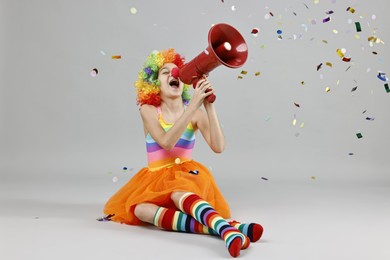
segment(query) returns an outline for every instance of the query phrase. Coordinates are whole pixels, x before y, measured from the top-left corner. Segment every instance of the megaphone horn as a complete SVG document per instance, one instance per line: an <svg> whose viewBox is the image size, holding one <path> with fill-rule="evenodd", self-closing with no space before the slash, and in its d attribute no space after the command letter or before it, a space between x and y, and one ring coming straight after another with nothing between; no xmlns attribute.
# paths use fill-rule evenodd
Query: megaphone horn
<svg viewBox="0 0 390 260"><path fill-rule="evenodd" d="M196 57L186 64L179 70L172 70L172 76L178 78L186 84L193 84L194 88L198 80L204 75L208 75L212 70L221 65L231 68L237 68L242 66L246 62L248 54L248 47L242 35L233 27L227 24L216 24L209 30L208 37L208 47ZM213 93L206 98L210 103L214 102L216 97Z"/></svg>

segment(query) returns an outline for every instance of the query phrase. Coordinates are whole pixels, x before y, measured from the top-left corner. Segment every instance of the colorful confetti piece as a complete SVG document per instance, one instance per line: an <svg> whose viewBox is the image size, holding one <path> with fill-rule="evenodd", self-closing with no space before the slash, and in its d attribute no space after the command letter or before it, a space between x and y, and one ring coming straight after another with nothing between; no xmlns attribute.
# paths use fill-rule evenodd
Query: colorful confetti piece
<svg viewBox="0 0 390 260"><path fill-rule="evenodd" d="M349 57L344 57L343 56L342 61L346 62L350 62L351 60L351 58Z"/></svg>
<svg viewBox="0 0 390 260"><path fill-rule="evenodd" d="M112 59L121 59L121 55L114 55L113 54Z"/></svg>
<svg viewBox="0 0 390 260"><path fill-rule="evenodd" d="M326 87L325 90L326 92L330 92L331 88L330 90L330 87Z"/></svg>
<svg viewBox="0 0 390 260"><path fill-rule="evenodd" d="M360 22L355 22L356 30L357 32L361 32L361 27Z"/></svg>
<svg viewBox="0 0 390 260"><path fill-rule="evenodd" d="M257 72L256 71L255 76L260 76L261 72Z"/></svg>
<svg viewBox="0 0 390 260"><path fill-rule="evenodd" d="M359 139L363 137L361 133L359 132L357 133L356 134L357 138Z"/></svg>
<svg viewBox="0 0 390 260"><path fill-rule="evenodd" d="M262 177L260 178L262 179L268 181L268 178Z"/></svg>
<svg viewBox="0 0 390 260"><path fill-rule="evenodd" d="M257 37L259 32L259 29L257 28L253 28L251 32L251 34L255 37Z"/></svg>
<svg viewBox="0 0 390 260"><path fill-rule="evenodd" d="M277 34L280 34L278 35L282 34L282 30L278 29L280 30L277 30Z"/></svg>
<svg viewBox="0 0 390 260"><path fill-rule="evenodd" d="M321 68L323 64L324 63L319 63L321 64L317 65L317 70L318 72Z"/></svg>
<svg viewBox="0 0 390 260"><path fill-rule="evenodd" d="M357 86L353 88L352 87L351 92L352 92L356 91L358 87Z"/></svg>
<svg viewBox="0 0 390 260"><path fill-rule="evenodd" d="M181 163L181 159L180 158L176 158L175 161L176 164L180 164Z"/></svg>
<svg viewBox="0 0 390 260"><path fill-rule="evenodd" d="M242 75L247 75L248 72L243 70L241 72Z"/></svg>
<svg viewBox="0 0 390 260"><path fill-rule="evenodd" d="M98 73L98 69L96 68L95 68L91 70L90 74L92 77L96 77Z"/></svg>
<svg viewBox="0 0 390 260"><path fill-rule="evenodd" d="M130 13L134 15L137 13L137 9L135 7L131 7L133 8L130 8Z"/></svg>
<svg viewBox="0 0 390 260"><path fill-rule="evenodd" d="M355 9L351 7L349 7L345 10L350 12L352 13L355 13Z"/></svg>
<svg viewBox="0 0 390 260"><path fill-rule="evenodd" d="M374 121L376 119L373 117L366 117L366 120L370 121Z"/></svg>
<svg viewBox="0 0 390 260"><path fill-rule="evenodd" d="M294 105L299 108L301 106L299 104L294 102Z"/></svg>
<svg viewBox="0 0 390 260"><path fill-rule="evenodd" d="M385 83L384 86L387 93L390 93L390 89L388 83Z"/></svg>
<svg viewBox="0 0 390 260"><path fill-rule="evenodd" d="M332 68L332 66L333 66L331 62L326 62L326 65Z"/></svg>
<svg viewBox="0 0 390 260"><path fill-rule="evenodd" d="M327 23L327 22L331 21L331 17L327 17L323 19L323 23Z"/></svg>
<svg viewBox="0 0 390 260"><path fill-rule="evenodd" d="M387 78L385 73L381 72L379 72L377 76L380 80L387 82L388 80L388 78Z"/></svg>

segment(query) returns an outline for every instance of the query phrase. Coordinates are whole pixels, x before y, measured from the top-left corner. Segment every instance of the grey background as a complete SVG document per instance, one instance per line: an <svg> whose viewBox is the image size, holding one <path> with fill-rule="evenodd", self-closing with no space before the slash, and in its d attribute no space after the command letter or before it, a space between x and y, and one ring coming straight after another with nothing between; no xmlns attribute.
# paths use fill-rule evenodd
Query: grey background
<svg viewBox="0 0 390 260"><path fill-rule="evenodd" d="M226 135L227 149L221 154L213 154L199 134L193 158L210 167L221 189L232 206L233 217L248 221L259 221L266 227L265 240L245 252L247 258L282 259L318 259L362 258L389 259L390 255L383 247L390 242L384 234L390 230L389 171L390 93L386 93L383 82L376 77L378 70L389 74L389 36L388 3L384 1L291 1L89 1L11 1L1 0L0 85L0 155L1 251L6 259L50 259L61 250L63 257L84 256L105 259L115 251L119 260L134 253L140 259L154 258L152 252L130 250L127 245L172 248L160 252L164 257L183 257L189 252L193 258L228 257L220 241L135 227L95 222L106 200L146 163L142 125L135 99L133 83L146 57L151 51L173 47L189 61L207 47L207 33L213 23L229 23L241 32L249 46L249 58L241 69L217 68L209 76L217 92L216 106ZM352 59L350 63L343 62L335 51L344 47ZM367 38L373 35L384 41L371 47ZM329 10L334 10L330 23L321 23ZM356 32L354 22L361 22L362 32ZM100 71L96 77L91 77L90 72L94 67ZM250 33L256 26L260 31L256 38ZM122 55L120 60L112 60L111 55ZM350 6L357 11L353 14L345 10ZM283 31L281 41L276 33L279 29ZM188 241L177 249L177 241ZM138 10L135 15L129 11L133 6ZM264 16L270 12L274 15L267 20ZM355 137L360 131L364 138ZM323 244L332 243L327 250ZM156 242L156 237L167 237ZM325 66L330 61L334 67ZM365 117L375 117L369 122ZM292 124L295 115L297 125Z"/></svg>

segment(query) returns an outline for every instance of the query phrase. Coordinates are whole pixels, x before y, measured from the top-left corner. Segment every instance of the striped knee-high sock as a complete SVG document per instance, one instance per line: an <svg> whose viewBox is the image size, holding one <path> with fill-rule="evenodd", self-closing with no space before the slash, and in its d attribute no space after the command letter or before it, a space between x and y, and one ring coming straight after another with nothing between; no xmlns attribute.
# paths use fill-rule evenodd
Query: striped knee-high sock
<svg viewBox="0 0 390 260"><path fill-rule="evenodd" d="M165 230L182 232L191 233L201 234L220 235L216 231L202 224L197 221L191 216L179 211L162 207L159 207L156 212L154 217L153 224L156 226ZM250 238L246 237L244 245L243 244L242 249L248 248L250 244Z"/></svg>
<svg viewBox="0 0 390 260"><path fill-rule="evenodd" d="M180 211L175 210L162 207L159 207L156 212L154 217L153 224L156 226L166 230L190 233L207 234L213 234L214 231L208 227L203 225L190 216Z"/></svg>
<svg viewBox="0 0 390 260"><path fill-rule="evenodd" d="M229 224L239 230L248 237L249 237L250 241L250 242L254 242L258 241L261 237L263 233L263 228L260 224L254 223L250 223L246 224L238 222L234 220L233 221L229 221Z"/></svg>
<svg viewBox="0 0 390 260"><path fill-rule="evenodd" d="M199 222L204 225L211 228L218 233L225 242L231 256L236 257L240 255L240 251L245 243L245 236L237 229L233 227L225 220L205 201L197 195L193 193L188 192L181 197L179 201L179 206L182 211L190 215Z"/></svg>

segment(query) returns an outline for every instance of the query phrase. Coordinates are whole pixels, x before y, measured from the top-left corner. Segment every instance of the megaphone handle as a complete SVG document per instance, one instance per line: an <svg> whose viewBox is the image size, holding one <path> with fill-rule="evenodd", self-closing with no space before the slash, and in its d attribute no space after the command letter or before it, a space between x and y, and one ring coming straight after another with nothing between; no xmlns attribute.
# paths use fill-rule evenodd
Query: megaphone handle
<svg viewBox="0 0 390 260"><path fill-rule="evenodd" d="M212 95L207 96L206 99L209 103L213 103L216 99L216 98L215 94L210 94ZM197 82L197 81L193 82L193 87L195 90ZM206 93L210 91L212 90L208 89L205 91Z"/></svg>

